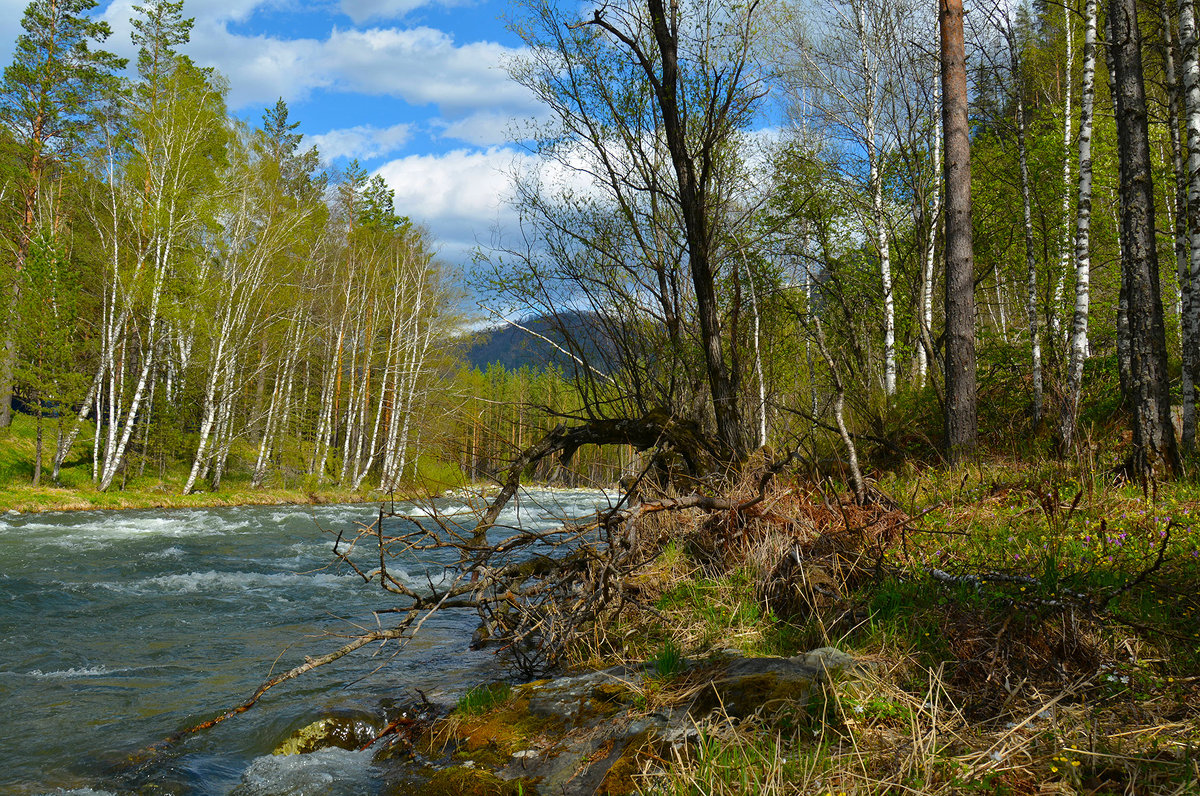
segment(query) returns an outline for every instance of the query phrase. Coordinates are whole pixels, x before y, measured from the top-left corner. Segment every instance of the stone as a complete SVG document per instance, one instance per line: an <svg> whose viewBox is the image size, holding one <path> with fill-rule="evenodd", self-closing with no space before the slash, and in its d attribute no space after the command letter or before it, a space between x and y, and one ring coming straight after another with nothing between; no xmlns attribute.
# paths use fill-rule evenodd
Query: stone
<svg viewBox="0 0 1200 796"><path fill-rule="evenodd" d="M327 748L338 748L352 751L360 749L371 742L382 728L373 717L343 716L345 717L326 717L298 729L282 742L272 751L272 755L289 755L304 754Z"/></svg>
<svg viewBox="0 0 1200 796"><path fill-rule="evenodd" d="M617 796L637 791L637 775L647 760L670 758L669 748L686 748L698 740L697 725L712 716L739 718L757 713L805 708L831 678L853 674L867 665L835 648L827 647L789 658L748 658L723 656L705 663L693 663L677 675L685 685L677 690L681 696L703 682L693 697L646 712L646 689L662 688L652 664L622 666L515 686L508 701L479 716L453 719L444 725L445 759L418 777L429 789L414 786L413 793L441 793L460 786L463 793L500 794L537 791L558 796Z"/></svg>

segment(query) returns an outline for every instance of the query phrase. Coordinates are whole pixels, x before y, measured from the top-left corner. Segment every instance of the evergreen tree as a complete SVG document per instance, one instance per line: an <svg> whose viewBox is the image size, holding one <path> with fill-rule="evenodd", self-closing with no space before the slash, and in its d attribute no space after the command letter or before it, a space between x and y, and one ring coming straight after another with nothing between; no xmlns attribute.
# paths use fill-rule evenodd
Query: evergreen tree
<svg viewBox="0 0 1200 796"><path fill-rule="evenodd" d="M102 42L112 33L106 23L89 19L84 15L95 7L95 0L33 0L22 18L23 33L17 39L13 63L5 68L0 90L0 122L11 134L23 169L18 178L21 197L12 245L14 271L6 276L8 299L3 348L0 352L0 429L11 424L10 402L16 353L15 324L22 283L18 277L39 224L56 233L61 221L58 202L49 211L42 207L44 180L59 174L75 158L94 121L93 113L101 96L117 85L116 71L124 67L125 61L102 49L92 49L91 42Z"/></svg>

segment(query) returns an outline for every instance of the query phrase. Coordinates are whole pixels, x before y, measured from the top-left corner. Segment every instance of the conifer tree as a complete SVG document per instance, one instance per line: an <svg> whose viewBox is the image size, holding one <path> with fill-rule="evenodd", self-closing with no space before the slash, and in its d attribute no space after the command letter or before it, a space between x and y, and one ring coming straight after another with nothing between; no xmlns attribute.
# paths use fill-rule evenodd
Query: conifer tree
<svg viewBox="0 0 1200 796"><path fill-rule="evenodd" d="M102 42L111 34L108 24L85 17L96 5L95 0L35 0L29 4L22 19L23 32L17 39L13 63L5 68L0 89L0 123L12 134L21 163L19 217L12 243L12 272L6 275L6 321L0 353L0 428L10 425L13 372L17 352L14 326L23 282L19 278L38 225L43 223L54 233L60 226L59 209L43 212L43 183L61 172L76 156L94 122L94 110L100 97L117 85L116 71L124 67L124 60L106 51L92 48L92 42Z"/></svg>

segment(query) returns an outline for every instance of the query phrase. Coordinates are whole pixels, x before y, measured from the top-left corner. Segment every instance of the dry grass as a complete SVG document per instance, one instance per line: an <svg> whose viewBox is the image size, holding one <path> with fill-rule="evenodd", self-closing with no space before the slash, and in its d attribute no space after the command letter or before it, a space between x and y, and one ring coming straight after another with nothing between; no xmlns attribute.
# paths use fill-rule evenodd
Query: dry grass
<svg viewBox="0 0 1200 796"><path fill-rule="evenodd" d="M719 715L701 721L697 743L645 761L643 791L666 794L1200 794L1200 627L1197 622L1200 535L1191 523L1200 510L1192 485L1161 485L1153 492L1104 484L1096 476L1015 469L1011 463L890 485L906 508L886 500L858 507L826 487L796 483L774 486L749 513L680 513L642 537L666 544L663 553L628 583L644 610L626 614L593 656L619 649L624 657L648 657L668 638L696 657L729 646L751 654L792 654L828 643L879 663L871 675L833 685L819 708L732 722ZM742 501L754 492L753 482L741 485Z"/></svg>

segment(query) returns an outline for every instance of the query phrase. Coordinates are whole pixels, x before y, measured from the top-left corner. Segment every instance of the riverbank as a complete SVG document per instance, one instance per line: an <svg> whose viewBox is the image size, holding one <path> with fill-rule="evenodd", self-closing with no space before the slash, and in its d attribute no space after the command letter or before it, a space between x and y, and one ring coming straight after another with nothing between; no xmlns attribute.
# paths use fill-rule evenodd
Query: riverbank
<svg viewBox="0 0 1200 796"><path fill-rule="evenodd" d="M101 492L95 489L18 485L0 485L0 512L15 511L23 513L51 511L190 508L267 505L309 505L370 502L380 498L364 490L358 491L328 488L316 490L239 487L212 492L199 491L186 495L164 489L116 490ZM405 499L397 494L396 500Z"/></svg>
<svg viewBox="0 0 1200 796"><path fill-rule="evenodd" d="M354 489L316 484L316 476L307 476L300 466L287 478L274 473L263 488L252 486L250 473L256 451L236 446L219 489L211 492L202 479L193 494L182 494L192 462L180 459L161 461L131 457L125 470L120 470L111 488L103 492L95 489L89 451L64 463L57 483L52 483L53 432L46 432L50 440L44 445L41 485L31 486L35 457L35 429L32 418L17 414L10 428L0 430L0 511L33 512L109 509L193 508L268 505L314 505L336 503L362 503L382 500L385 496L375 488ZM457 469L421 460L417 478L394 495L396 501L434 496L448 489L464 487ZM84 439L93 431L85 426Z"/></svg>
<svg viewBox="0 0 1200 796"><path fill-rule="evenodd" d="M586 761L628 762L618 784L610 778L599 792L677 794L809 793L883 796L898 793L1117 794L1136 782L1139 794L1192 794L1200 782L1200 570L1200 495L1194 482L1159 483L1153 491L1115 482L1108 471L995 459L957 472L933 468L881 476L879 500L861 507L822 484L775 483L756 509L738 516L692 510L656 515L632 537L649 545L646 564L631 571L621 587L628 601L579 634L566 662L574 672L635 666L658 674L620 677L622 714L632 722L652 722L713 689L713 679L663 678L664 672L704 672L723 656L784 660L830 646L872 665L869 676L831 682L816 702L766 690L758 702L734 713L727 701L716 714L692 712L694 734L684 744L636 746L605 735ZM466 699L438 726L448 765L493 774L474 793L531 793L553 777L536 768L563 733L544 738L525 704L545 686L537 684L506 689L481 713Z"/></svg>

